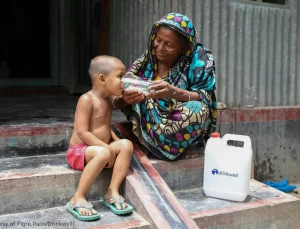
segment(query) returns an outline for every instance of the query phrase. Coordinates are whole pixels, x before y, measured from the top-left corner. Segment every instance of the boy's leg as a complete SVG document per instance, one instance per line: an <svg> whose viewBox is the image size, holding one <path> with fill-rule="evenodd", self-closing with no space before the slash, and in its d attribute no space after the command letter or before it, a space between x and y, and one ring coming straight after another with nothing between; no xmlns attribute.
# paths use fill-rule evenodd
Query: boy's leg
<svg viewBox="0 0 300 229"><path fill-rule="evenodd" d="M133 151L133 146L131 142L126 139L122 139L111 143L110 145L117 155L113 169L112 178L107 192L104 197L106 199L112 198L116 198L120 196L119 192L119 188L125 177L128 171ZM119 203L115 203L117 209L122 209L122 208ZM128 206L125 202L123 205L123 209L124 209Z"/></svg>
<svg viewBox="0 0 300 229"><path fill-rule="evenodd" d="M98 146L89 146L86 148L85 155L85 163L86 165L82 173L79 183L78 188L76 192L70 201L71 203L76 202L83 202L83 203L87 202L86 197L89 190L92 184L99 174L101 172L108 162L110 158L110 153L106 148ZM79 213L79 214L85 216L90 215L98 213L93 209L92 212L87 209L83 208L76 208Z"/></svg>

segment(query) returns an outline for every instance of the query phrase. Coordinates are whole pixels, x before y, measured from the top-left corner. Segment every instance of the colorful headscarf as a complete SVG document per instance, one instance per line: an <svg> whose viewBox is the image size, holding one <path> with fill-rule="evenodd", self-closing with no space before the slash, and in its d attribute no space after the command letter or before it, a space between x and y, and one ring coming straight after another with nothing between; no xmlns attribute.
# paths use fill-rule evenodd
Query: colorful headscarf
<svg viewBox="0 0 300 229"><path fill-rule="evenodd" d="M198 35L194 26L192 22L188 17L178 13L169 13L169 14L160 19L160 20L153 25L149 43L149 50L152 50L153 53L154 51L152 48L153 41L155 38L157 32L160 25L165 25L169 27L186 37L189 43L189 48L185 56L189 56L195 44Z"/></svg>

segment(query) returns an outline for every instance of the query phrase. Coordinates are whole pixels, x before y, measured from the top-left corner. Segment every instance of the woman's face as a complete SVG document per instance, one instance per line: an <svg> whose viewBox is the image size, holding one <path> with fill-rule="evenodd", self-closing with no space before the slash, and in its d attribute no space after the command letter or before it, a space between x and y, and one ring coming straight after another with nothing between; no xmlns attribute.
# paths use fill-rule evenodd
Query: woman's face
<svg viewBox="0 0 300 229"><path fill-rule="evenodd" d="M172 64L183 52L183 44L180 43L179 34L178 36L177 32L169 28L165 27L160 27L153 42L153 48L154 48L157 59L162 62L169 62Z"/></svg>

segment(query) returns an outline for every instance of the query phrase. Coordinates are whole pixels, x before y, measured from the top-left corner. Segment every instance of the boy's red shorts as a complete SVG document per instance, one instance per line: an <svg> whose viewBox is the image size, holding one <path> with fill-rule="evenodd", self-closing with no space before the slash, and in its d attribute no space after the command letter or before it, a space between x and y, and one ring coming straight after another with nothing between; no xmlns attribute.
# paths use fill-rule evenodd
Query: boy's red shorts
<svg viewBox="0 0 300 229"><path fill-rule="evenodd" d="M82 170L84 169L85 155L86 148L89 146L85 144L81 144L79 145L70 145L66 153L66 159L69 164L73 169Z"/></svg>

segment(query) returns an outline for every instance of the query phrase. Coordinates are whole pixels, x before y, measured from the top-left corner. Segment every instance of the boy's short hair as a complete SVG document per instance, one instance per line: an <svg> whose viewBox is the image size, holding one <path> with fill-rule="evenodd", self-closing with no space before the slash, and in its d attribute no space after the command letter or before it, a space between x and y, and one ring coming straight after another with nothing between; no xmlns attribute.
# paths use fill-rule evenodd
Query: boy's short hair
<svg viewBox="0 0 300 229"><path fill-rule="evenodd" d="M89 68L89 75L91 79L92 82L95 74L99 75L100 74L106 75L108 74L113 70L111 61L114 59L118 59L116 58L111 56L105 55L100 55L102 56L97 56L91 60Z"/></svg>

